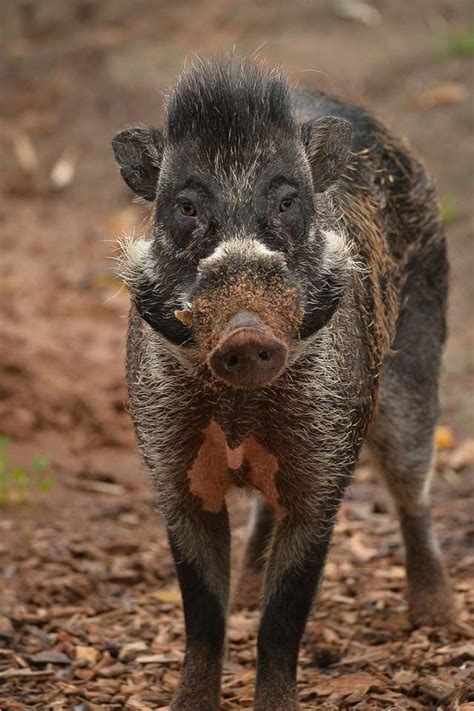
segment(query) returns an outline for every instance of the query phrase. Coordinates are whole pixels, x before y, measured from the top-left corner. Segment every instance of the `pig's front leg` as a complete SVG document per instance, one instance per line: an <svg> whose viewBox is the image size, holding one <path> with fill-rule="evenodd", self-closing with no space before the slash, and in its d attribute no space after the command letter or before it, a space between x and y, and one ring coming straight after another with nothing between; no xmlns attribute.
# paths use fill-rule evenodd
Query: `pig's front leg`
<svg viewBox="0 0 474 711"><path fill-rule="evenodd" d="M219 707L222 665L229 586L229 526L226 508L218 513L199 511L194 507L190 511L176 515L168 527L168 534L180 584L183 602L186 632L186 652L179 686L171 706L172 711L217 711Z"/></svg>
<svg viewBox="0 0 474 711"><path fill-rule="evenodd" d="M258 636L258 657L255 711L291 711L298 709L296 673L299 648L309 611L322 574L333 527L333 517L327 515L329 509L335 509L333 499L324 512L324 501L320 502L319 510L312 512L311 517L289 513L280 523L276 531L268 563L264 609Z"/></svg>

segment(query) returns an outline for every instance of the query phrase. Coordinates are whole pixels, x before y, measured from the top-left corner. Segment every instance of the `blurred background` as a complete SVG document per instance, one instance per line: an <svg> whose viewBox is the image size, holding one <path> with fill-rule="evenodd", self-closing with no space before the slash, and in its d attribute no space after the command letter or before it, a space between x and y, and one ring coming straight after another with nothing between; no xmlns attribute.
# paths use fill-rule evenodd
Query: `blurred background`
<svg viewBox="0 0 474 711"><path fill-rule="evenodd" d="M449 341L445 361L435 496L437 517L459 595L468 598L473 531L469 527L469 497L472 493L474 350L472 308L474 294L472 109L474 25L468 0L294 0L287 2L264 0L1 0L0 44L0 556L5 574L0 587L0 642L15 652L0 655L0 681L11 709L165 708L176 680L183 632L179 601L164 537L153 510L145 473L140 469L125 403L123 367L128 296L112 275L113 242L125 232L146 230L146 207L135 204L114 163L109 141L118 128L139 122L160 126L165 94L186 61L231 50L257 56L281 68L293 84L319 88L367 104L399 134L407 136L438 182L442 215L447 231L452 270ZM424 708L442 698L467 699L459 657L411 656L400 669L398 653L406 643L398 620L404 617L402 557L395 520L368 466L362 463L354 489L343 511L323 593L322 615L331 614L338 626L330 632L317 613L308 631L322 642L318 657L309 643L303 659L309 709L321 694L339 708ZM225 709L250 707L255 619L250 613L232 622L231 649L234 655L225 687ZM330 686L339 659L373 644L386 651L368 665L356 662L344 666L349 692ZM447 688L425 685L405 665L426 663L426 675L435 673ZM237 548L245 535L245 503L235 505ZM382 682L389 662L409 675L389 683ZM466 641L462 627L444 644L455 650ZM343 626L349 626L356 647L348 649ZM377 577L381 558L388 577ZM433 642L429 634L421 641L429 651ZM388 621L392 637L382 637Z"/></svg>

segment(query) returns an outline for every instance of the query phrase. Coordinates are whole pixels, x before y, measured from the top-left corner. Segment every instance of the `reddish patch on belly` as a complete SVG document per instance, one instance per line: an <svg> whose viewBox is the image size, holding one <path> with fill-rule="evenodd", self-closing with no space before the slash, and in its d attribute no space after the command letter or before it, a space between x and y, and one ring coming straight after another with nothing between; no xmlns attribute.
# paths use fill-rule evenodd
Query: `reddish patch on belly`
<svg viewBox="0 0 474 711"><path fill-rule="evenodd" d="M250 464L250 485L259 490L264 497L275 511L279 518L283 518L286 514L285 508L281 505L275 479L279 467L277 458L263 447L251 436L244 444L246 458Z"/></svg>
<svg viewBox="0 0 474 711"><path fill-rule="evenodd" d="M190 491L202 500L204 510L216 513L222 509L227 492L234 484L234 478L231 471L241 470L244 466L247 471L245 485L259 490L273 508L279 518L285 517L286 511L280 502L275 477L278 471L278 459L258 443L254 437L250 437L235 449L229 448L226 442L225 435L217 423L211 421L204 432L205 438L188 473Z"/></svg>
<svg viewBox="0 0 474 711"><path fill-rule="evenodd" d="M188 476L191 492L202 499L204 510L216 513L222 509L225 497L230 484L227 480L227 460L225 438L221 429L215 422L210 422L204 433L205 437L191 468L188 472Z"/></svg>

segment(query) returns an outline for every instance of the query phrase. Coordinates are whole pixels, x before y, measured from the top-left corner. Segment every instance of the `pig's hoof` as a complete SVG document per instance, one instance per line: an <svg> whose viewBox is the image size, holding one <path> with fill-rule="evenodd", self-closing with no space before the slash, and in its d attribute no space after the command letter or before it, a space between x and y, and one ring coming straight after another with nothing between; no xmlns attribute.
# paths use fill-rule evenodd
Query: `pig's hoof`
<svg viewBox="0 0 474 711"><path fill-rule="evenodd" d="M276 700L274 697L267 700L256 700L254 708L254 711L298 711L301 707L296 699L285 699L280 701Z"/></svg>
<svg viewBox="0 0 474 711"><path fill-rule="evenodd" d="M263 688L257 686L257 690L254 707L254 711L299 711L300 707L297 697L295 686L284 682L275 681L273 684L270 683Z"/></svg>
<svg viewBox="0 0 474 711"><path fill-rule="evenodd" d="M195 697L191 698L189 694L180 694L171 702L170 711L219 711L219 705L205 700L201 701Z"/></svg>
<svg viewBox="0 0 474 711"><path fill-rule="evenodd" d="M214 693L210 694L208 689L201 687L196 689L195 685L187 685L185 681L179 688L170 706L170 711L219 711L220 707L219 700Z"/></svg>
<svg viewBox="0 0 474 711"><path fill-rule="evenodd" d="M416 590L414 589L409 592L408 600L409 608L409 618L412 625L416 627L425 626L436 627L445 626L449 626L455 622L458 610L454 595L453 595L447 584L430 589Z"/></svg>

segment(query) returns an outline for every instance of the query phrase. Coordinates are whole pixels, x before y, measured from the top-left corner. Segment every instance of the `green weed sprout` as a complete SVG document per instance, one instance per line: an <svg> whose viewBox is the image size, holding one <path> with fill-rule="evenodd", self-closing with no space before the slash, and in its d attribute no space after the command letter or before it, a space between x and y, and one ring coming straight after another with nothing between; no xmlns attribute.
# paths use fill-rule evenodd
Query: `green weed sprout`
<svg viewBox="0 0 474 711"><path fill-rule="evenodd" d="M441 198L440 205L440 214L442 222L446 226L456 221L459 217L459 211L458 204L455 197L451 194L447 194Z"/></svg>
<svg viewBox="0 0 474 711"><path fill-rule="evenodd" d="M437 44L448 56L467 57L474 55L474 21L467 27L462 29L452 30L436 37Z"/></svg>
<svg viewBox="0 0 474 711"><path fill-rule="evenodd" d="M8 437L0 436L0 506L4 507L9 505L26 503L40 493L47 493L54 487L54 478L46 472L51 460L42 455L34 458L27 468L12 465L8 455L10 441Z"/></svg>

